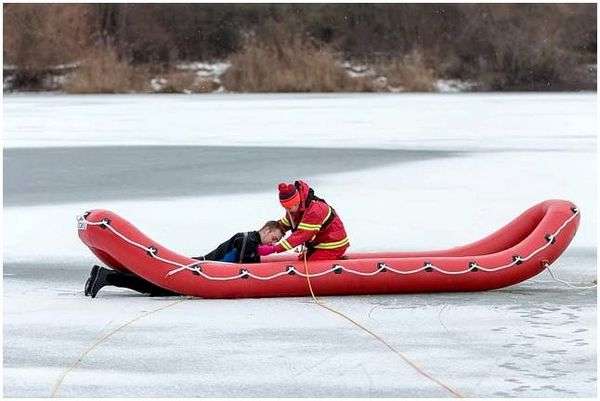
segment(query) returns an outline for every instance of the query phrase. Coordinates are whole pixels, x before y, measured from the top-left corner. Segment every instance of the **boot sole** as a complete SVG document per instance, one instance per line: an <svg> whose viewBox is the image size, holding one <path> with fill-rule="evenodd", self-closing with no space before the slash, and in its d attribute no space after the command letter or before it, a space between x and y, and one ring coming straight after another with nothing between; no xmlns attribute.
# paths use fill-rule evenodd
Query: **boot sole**
<svg viewBox="0 0 600 401"><path fill-rule="evenodd" d="M89 297L91 290L90 282L91 283L93 277L96 276L100 268L100 266L96 265L94 265L91 270L90 275L86 281L84 287L84 295Z"/></svg>
<svg viewBox="0 0 600 401"><path fill-rule="evenodd" d="M90 277L87 280L85 286L84 292L85 296L90 296L94 299L98 291L96 291L96 293L92 295L92 290L98 278L100 269L100 266L96 265L94 265L90 273Z"/></svg>

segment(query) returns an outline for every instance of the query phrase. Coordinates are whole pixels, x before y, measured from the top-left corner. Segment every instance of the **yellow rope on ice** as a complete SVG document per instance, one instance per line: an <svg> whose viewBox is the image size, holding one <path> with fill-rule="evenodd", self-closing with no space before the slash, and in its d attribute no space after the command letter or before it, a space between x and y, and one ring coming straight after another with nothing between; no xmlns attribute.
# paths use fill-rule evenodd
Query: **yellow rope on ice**
<svg viewBox="0 0 600 401"><path fill-rule="evenodd" d="M305 270L305 274L310 292L312 298L317 305L345 319L364 331L383 344L402 359L410 366L422 375L448 391L454 396L459 398L463 398L463 395L426 372L402 353L396 349L384 339L372 331L353 319L341 312L327 305L317 298L313 290L310 278L310 274L308 269L307 252L303 251L303 258Z"/></svg>
<svg viewBox="0 0 600 401"><path fill-rule="evenodd" d="M76 368L88 354L103 342L119 331L137 321L156 312L163 310L189 299L188 297L184 299L180 299L145 313L134 318L121 325L103 336L95 342L80 355L76 361L63 372L55 384L50 397L56 397L64 380L68 374Z"/></svg>

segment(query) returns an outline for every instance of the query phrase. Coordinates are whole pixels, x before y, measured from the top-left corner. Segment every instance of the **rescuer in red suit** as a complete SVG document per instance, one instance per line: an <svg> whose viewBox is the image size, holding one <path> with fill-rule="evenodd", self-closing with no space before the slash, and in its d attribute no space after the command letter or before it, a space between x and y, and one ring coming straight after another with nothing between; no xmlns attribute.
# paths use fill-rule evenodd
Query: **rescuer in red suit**
<svg viewBox="0 0 600 401"><path fill-rule="evenodd" d="M262 256L287 251L301 245L305 245L308 260L334 260L342 258L349 245L349 241L342 221L333 208L324 200L314 195L314 191L305 182L298 180L294 184L280 183L278 187L280 204L287 210L285 216L278 221L286 233L289 229L293 233L287 238L281 240L275 244L258 246L258 253Z"/></svg>

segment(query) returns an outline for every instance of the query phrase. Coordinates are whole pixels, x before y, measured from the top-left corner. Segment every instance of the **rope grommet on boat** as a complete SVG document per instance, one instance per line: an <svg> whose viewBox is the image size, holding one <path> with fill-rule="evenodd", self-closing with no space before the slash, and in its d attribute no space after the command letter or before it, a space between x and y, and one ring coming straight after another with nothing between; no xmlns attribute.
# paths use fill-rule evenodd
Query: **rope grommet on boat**
<svg viewBox="0 0 600 401"><path fill-rule="evenodd" d="M333 265L332 268L334 273L337 274L341 274L343 270L342 266L338 265Z"/></svg>
<svg viewBox="0 0 600 401"><path fill-rule="evenodd" d="M547 234L545 237L545 238L550 244L554 244L556 241L556 240L555 236L551 234Z"/></svg>
<svg viewBox="0 0 600 401"><path fill-rule="evenodd" d="M155 257L158 253L158 250L154 247L153 246L149 246L146 251L147 255L151 257Z"/></svg>
<svg viewBox="0 0 600 401"><path fill-rule="evenodd" d="M387 265L383 262L379 262L377 265L379 272L386 272L388 271L386 267Z"/></svg>
<svg viewBox="0 0 600 401"><path fill-rule="evenodd" d="M249 274L248 270L244 269L240 269L240 278L243 279L248 279L250 277Z"/></svg>
<svg viewBox="0 0 600 401"><path fill-rule="evenodd" d="M427 272L432 272L433 270L433 265L429 262L425 262L423 266L426 269L423 269Z"/></svg>
<svg viewBox="0 0 600 401"><path fill-rule="evenodd" d="M523 258L521 256L517 255L516 255L512 257L512 261L517 265L519 265L523 263Z"/></svg>
<svg viewBox="0 0 600 401"><path fill-rule="evenodd" d="M470 271L475 272L479 271L477 263L473 261L474 262L469 262L469 267Z"/></svg>
<svg viewBox="0 0 600 401"><path fill-rule="evenodd" d="M295 267L291 265L289 266L287 266L286 271L288 275L294 275L296 274Z"/></svg>
<svg viewBox="0 0 600 401"><path fill-rule="evenodd" d="M110 219L106 218L101 220L101 225L99 226L103 229L105 229L110 225L111 221Z"/></svg>

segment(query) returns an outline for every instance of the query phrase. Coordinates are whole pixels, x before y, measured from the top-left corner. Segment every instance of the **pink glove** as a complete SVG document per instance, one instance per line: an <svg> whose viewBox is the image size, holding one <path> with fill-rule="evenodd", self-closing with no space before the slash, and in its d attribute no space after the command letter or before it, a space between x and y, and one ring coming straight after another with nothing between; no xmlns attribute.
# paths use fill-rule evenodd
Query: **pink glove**
<svg viewBox="0 0 600 401"><path fill-rule="evenodd" d="M276 246L274 245L260 245L257 247L257 251L260 256L265 256L276 252Z"/></svg>

